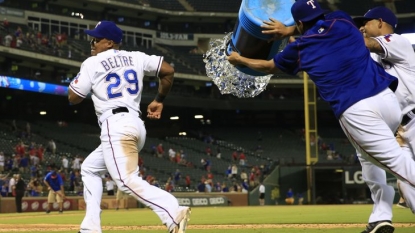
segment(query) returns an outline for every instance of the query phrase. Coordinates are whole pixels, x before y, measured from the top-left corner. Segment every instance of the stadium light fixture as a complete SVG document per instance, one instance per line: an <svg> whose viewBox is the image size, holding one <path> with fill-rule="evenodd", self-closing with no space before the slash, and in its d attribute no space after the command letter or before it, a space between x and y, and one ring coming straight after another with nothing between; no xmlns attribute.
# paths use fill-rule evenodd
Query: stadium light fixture
<svg viewBox="0 0 415 233"><path fill-rule="evenodd" d="M205 117L202 115L195 115L194 118L197 119L202 119Z"/></svg>
<svg viewBox="0 0 415 233"><path fill-rule="evenodd" d="M177 116L174 116L170 117L170 120L179 120L179 117Z"/></svg>
<svg viewBox="0 0 415 233"><path fill-rule="evenodd" d="M186 136L188 134L185 132L179 132L179 135L182 136Z"/></svg>
<svg viewBox="0 0 415 233"><path fill-rule="evenodd" d="M42 115L46 115L48 113L45 111L40 111L40 113L38 114Z"/></svg>

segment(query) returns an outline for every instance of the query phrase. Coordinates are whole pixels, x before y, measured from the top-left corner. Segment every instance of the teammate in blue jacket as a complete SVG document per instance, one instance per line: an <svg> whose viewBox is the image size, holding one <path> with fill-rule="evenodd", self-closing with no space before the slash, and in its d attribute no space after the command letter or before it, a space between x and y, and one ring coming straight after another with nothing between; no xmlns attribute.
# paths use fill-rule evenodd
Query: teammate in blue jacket
<svg viewBox="0 0 415 233"><path fill-rule="evenodd" d="M278 69L291 74L295 74L300 71L307 72L316 85L322 99L329 103L345 134L364 159L389 172L410 186L415 187L415 162L408 156L400 156L405 154L395 139L394 134L401 121L401 111L399 103L394 93L398 84L397 78L388 74L381 65L372 60L363 38L350 16L340 10L326 14L314 0L298 0L292 5L291 12L296 23L296 28L302 35L289 45L280 53L270 60L263 60L246 58L233 51L227 60L234 65L243 65L255 70L271 74L275 73ZM392 225L387 227L393 231ZM414 192L413 188L408 192Z"/></svg>

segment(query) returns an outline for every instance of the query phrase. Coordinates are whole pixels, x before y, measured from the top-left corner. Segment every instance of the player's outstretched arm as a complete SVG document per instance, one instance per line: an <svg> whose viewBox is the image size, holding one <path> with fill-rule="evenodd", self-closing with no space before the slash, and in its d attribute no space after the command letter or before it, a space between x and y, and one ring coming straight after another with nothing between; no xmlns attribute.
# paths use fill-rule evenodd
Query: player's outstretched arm
<svg viewBox="0 0 415 233"><path fill-rule="evenodd" d="M370 50L370 52L376 53L378 54L382 54L384 53L384 49L383 48L377 40L373 38L369 38L365 37L364 39L366 47Z"/></svg>
<svg viewBox="0 0 415 233"><path fill-rule="evenodd" d="M273 39L281 39L290 36L294 35L296 31L296 27L294 26L290 26L288 27L276 19L270 18L268 22L267 20L263 21L264 24L260 27L263 29L262 33L264 34L268 34L273 35Z"/></svg>
<svg viewBox="0 0 415 233"><path fill-rule="evenodd" d="M246 66L254 70L265 73L270 74L275 74L278 69L275 65L273 59L269 60L253 59L247 58L242 56L236 52L232 52L227 58L228 61L233 65L241 65Z"/></svg>
<svg viewBox="0 0 415 233"><path fill-rule="evenodd" d="M148 105L147 112L147 117L150 119L160 119L163 108L163 102L166 97L168 94L173 84L174 76L174 68L170 65L167 62L163 61L159 74L159 85L158 92L154 100Z"/></svg>
<svg viewBox="0 0 415 233"><path fill-rule="evenodd" d="M68 88L68 99L70 104L73 105L78 104L84 100L84 98L78 95L73 91L72 90L71 88Z"/></svg>

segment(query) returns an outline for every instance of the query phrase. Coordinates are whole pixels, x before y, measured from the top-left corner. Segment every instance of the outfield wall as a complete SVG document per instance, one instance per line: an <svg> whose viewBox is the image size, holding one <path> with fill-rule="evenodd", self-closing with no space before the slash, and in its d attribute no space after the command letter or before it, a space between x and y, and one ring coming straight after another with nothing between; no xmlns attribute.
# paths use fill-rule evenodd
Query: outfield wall
<svg viewBox="0 0 415 233"><path fill-rule="evenodd" d="M193 206L248 206L248 194L244 193L211 193L207 194L203 193L172 193L178 200L180 205ZM24 197L22 203L23 212L39 212L46 211L47 207L47 197ZM64 201L63 207L64 211L73 210L85 210L85 203L82 196L69 196ZM0 198L0 213L11 213L16 212L15 199L10 197ZM101 204L101 209L115 209L116 203L115 196L108 196L104 195ZM144 206L131 197L129 197L127 202L128 208L144 208ZM58 204L54 203L52 211L58 211ZM119 208L125 208L123 200L122 202L121 200Z"/></svg>

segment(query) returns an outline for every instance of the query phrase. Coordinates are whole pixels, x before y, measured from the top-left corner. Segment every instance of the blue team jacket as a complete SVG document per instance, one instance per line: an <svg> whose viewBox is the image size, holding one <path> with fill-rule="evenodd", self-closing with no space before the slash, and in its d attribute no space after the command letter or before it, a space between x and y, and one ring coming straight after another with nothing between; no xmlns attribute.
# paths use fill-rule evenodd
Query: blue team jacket
<svg viewBox="0 0 415 233"><path fill-rule="evenodd" d="M355 26L351 17L342 11L336 11L326 15L326 19L319 21L294 42L289 44L282 52L274 56L274 64L285 73L295 74L300 71L306 71L315 84L322 99L330 103L336 117L339 118L343 112L355 103L361 100L375 95L390 86L392 90L396 89L398 82L397 78L386 73L384 69L377 63L371 59L369 50L365 46L363 36Z"/></svg>

